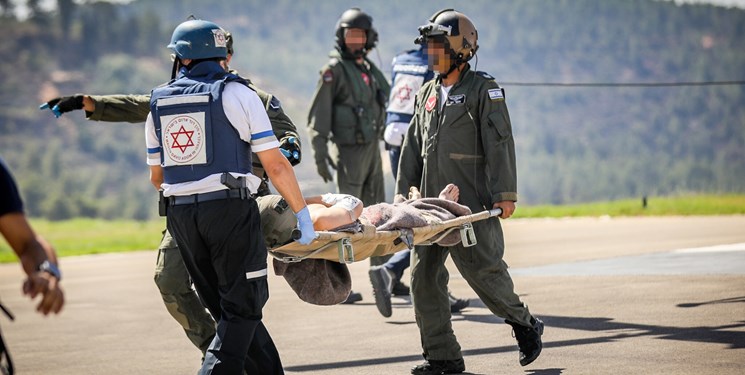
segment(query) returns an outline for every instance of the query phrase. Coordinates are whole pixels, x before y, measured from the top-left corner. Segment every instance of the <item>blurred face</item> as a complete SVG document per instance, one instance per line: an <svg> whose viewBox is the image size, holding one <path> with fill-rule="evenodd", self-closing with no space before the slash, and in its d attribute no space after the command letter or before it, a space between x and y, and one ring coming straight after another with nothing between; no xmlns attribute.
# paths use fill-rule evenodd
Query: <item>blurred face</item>
<svg viewBox="0 0 745 375"><path fill-rule="evenodd" d="M426 51L429 69L439 73L446 73L449 69L451 65L450 57L449 53L446 52L444 42L436 38L431 38L427 40Z"/></svg>
<svg viewBox="0 0 745 375"><path fill-rule="evenodd" d="M344 36L344 42L348 50L353 53L362 50L365 45L367 41L366 31L364 29L354 28L345 29Z"/></svg>

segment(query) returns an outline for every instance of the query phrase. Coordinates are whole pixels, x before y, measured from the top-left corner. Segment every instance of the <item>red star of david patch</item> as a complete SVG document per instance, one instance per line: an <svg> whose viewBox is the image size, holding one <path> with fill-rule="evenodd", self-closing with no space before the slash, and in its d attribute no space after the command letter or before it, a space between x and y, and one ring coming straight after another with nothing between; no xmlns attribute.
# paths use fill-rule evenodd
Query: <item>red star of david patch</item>
<svg viewBox="0 0 745 375"><path fill-rule="evenodd" d="M182 124L178 132L170 133L173 139L173 142L171 146L172 149L180 149L183 154L187 148L194 145L192 138L194 131L186 131ZM181 143L179 139L184 139L182 138L186 137L184 145Z"/></svg>
<svg viewBox="0 0 745 375"><path fill-rule="evenodd" d="M401 102L406 101L411 99L410 94L412 90L412 88L407 85L398 89L397 96L396 96Z"/></svg>

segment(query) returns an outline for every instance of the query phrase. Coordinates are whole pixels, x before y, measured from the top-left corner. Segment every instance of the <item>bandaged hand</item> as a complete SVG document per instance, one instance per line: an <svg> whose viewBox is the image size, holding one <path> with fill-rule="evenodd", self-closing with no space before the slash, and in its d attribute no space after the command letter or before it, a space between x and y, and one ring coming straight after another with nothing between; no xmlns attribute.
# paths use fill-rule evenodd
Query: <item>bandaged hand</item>
<svg viewBox="0 0 745 375"><path fill-rule="evenodd" d="M301 233L301 237L298 239L296 241L303 245L306 245L312 242L316 237L316 233L313 227L313 223L307 205L304 208L295 214L298 222L297 226Z"/></svg>
<svg viewBox="0 0 745 375"><path fill-rule="evenodd" d="M49 108L58 119L63 113L71 112L70 111L83 109L83 102L84 96L81 94L75 94L77 95L70 96L58 97L40 105L39 109L43 110Z"/></svg>

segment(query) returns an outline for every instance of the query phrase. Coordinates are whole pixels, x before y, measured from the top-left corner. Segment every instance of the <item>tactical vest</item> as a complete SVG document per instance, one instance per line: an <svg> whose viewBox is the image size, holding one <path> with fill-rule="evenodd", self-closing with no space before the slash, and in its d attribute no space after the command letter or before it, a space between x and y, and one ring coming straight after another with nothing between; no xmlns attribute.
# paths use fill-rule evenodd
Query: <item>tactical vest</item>
<svg viewBox="0 0 745 375"><path fill-rule="evenodd" d="M368 62L370 68L368 72L370 81L369 88L361 77L362 71L357 67L355 60L343 59L334 57L329 65L341 67L350 92L350 98L342 102L334 103L333 114L332 134L334 142L341 145L366 144L377 140L382 135L383 125L382 116L387 94L382 91L380 82L385 82L385 77L372 63Z"/></svg>
<svg viewBox="0 0 745 375"><path fill-rule="evenodd" d="M161 164L163 168L164 182L170 184L196 181L213 174L225 172L251 173L251 149L249 144L241 139L238 133L226 116L223 108L221 95L227 82L237 82L248 85L246 81L235 75L227 73L216 61L206 61L198 64L178 77L167 85L153 90L150 103L151 112L161 149Z"/></svg>
<svg viewBox="0 0 745 375"><path fill-rule="evenodd" d="M424 83L430 80L434 77L434 72L429 69L426 57L422 48L405 52L395 57L392 63L392 87L387 109L387 116L386 123L410 123L414 113L415 97L417 93Z"/></svg>

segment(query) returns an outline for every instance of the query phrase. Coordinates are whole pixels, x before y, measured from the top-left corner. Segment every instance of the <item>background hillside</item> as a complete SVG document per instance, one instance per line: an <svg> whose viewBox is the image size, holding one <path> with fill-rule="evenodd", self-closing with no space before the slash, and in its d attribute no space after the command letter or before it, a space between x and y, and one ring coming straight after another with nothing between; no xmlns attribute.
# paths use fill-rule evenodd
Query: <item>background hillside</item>
<svg viewBox="0 0 745 375"><path fill-rule="evenodd" d="M513 1L474 0L457 4L457 8L471 17L479 30L480 44L476 69L488 72L505 86L517 144L520 204L558 204L698 192L715 193L745 192L745 85L718 85L623 87L583 87L525 86L520 83L635 83L745 81L745 10L645 0L547 0ZM217 22L233 33L237 44L233 67L279 97L305 138L306 111L327 53L332 48L335 21L344 9L361 4L351 1L298 2L289 0L253 1L138 0L123 4L58 0L56 10L44 11L32 0L30 18L18 21L9 8L13 2L1 1L0 80L0 154L15 172L31 214L56 220L79 216L146 219L156 216L155 195L147 180L142 124L97 123L85 120L82 111L68 114L59 119L37 109L40 103L58 95L82 92L93 94L144 93L170 76L169 52L165 48L174 27L190 15ZM370 55L387 74L394 53L412 47L417 27L438 9L451 6L453 2L436 0L425 2L383 0L360 5L372 15L380 36L380 46ZM333 185L320 182L307 147L304 162L296 170L305 193L312 194L333 189ZM392 178L388 172L388 196L392 195Z"/></svg>

